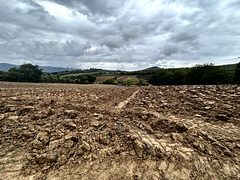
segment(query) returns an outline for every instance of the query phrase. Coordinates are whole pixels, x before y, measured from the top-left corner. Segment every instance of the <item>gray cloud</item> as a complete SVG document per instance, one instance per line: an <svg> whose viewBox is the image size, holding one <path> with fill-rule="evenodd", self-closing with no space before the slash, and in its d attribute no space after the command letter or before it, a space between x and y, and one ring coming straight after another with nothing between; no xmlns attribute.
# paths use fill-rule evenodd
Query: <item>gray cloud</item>
<svg viewBox="0 0 240 180"><path fill-rule="evenodd" d="M96 0L90 0L92 1L87 0L83 0L82 3L94 14L112 15L116 14L114 13L117 12L118 12L120 8L118 7L122 7L124 5L125 1L121 0L117 1L107 0L100 0L102 1Z"/></svg>
<svg viewBox="0 0 240 180"><path fill-rule="evenodd" d="M233 59L231 63L238 62L239 51L240 47L240 35L239 26L240 22L239 1L235 0L226 1L222 0L217 1L199 0L195 1L185 0L160 1L156 0L148 0L142 1L132 0L128 1L124 0L115 1L107 0L84 0L80 1L76 0L3 0L0 7L0 62L8 62L20 64L24 62L28 62L37 63L41 65L70 66L85 68L95 67L104 68L121 68L127 70L142 69L151 66L172 67L189 66L209 62L217 64L229 63L229 59Z"/></svg>
<svg viewBox="0 0 240 180"><path fill-rule="evenodd" d="M104 39L103 40L102 44L105 45L110 48L118 48L122 47L124 43L123 39L119 36L109 36Z"/></svg>
<svg viewBox="0 0 240 180"><path fill-rule="evenodd" d="M178 47L180 46L173 44L168 45L164 46L162 50L161 51L162 54L167 57L171 56L175 54L182 53L186 52L185 51L183 47Z"/></svg>
<svg viewBox="0 0 240 180"><path fill-rule="evenodd" d="M143 33L143 29L139 26L133 26L129 28L126 28L124 27L121 32L122 33L122 37L126 40L128 41L129 40L139 38Z"/></svg>
<svg viewBox="0 0 240 180"><path fill-rule="evenodd" d="M86 0L80 0L82 1L74 0L70 0L72 1L66 0L48 0L57 3L78 11L89 15L96 15L109 16L113 16L120 11L121 7L125 4L126 0L120 0L116 1L108 0L90 0L92 1Z"/></svg>
<svg viewBox="0 0 240 180"><path fill-rule="evenodd" d="M198 33L197 35L196 32L192 31L188 32L190 31L184 31L182 32L181 32L174 34L171 38L172 41L177 42L187 42L196 41L198 37Z"/></svg>

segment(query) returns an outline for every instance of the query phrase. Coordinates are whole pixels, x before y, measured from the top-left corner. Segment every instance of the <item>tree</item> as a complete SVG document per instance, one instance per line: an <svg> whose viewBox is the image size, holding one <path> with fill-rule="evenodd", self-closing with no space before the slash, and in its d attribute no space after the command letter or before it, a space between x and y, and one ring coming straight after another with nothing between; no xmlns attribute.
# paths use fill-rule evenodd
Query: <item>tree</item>
<svg viewBox="0 0 240 180"><path fill-rule="evenodd" d="M117 77L114 77L107 79L102 82L104 84L117 84L117 80L116 82Z"/></svg>
<svg viewBox="0 0 240 180"><path fill-rule="evenodd" d="M0 71L0 81L6 81L7 79L7 74L8 76L7 72L3 71Z"/></svg>
<svg viewBox="0 0 240 180"><path fill-rule="evenodd" d="M209 63L211 64L206 63L208 64L199 65L195 65L195 66L191 68L186 77L187 84L193 85L194 84L200 85L201 84L210 84L207 82L211 80L208 78L212 78L209 76L211 72L212 72L214 68L213 64Z"/></svg>
<svg viewBox="0 0 240 180"><path fill-rule="evenodd" d="M29 63L30 64L24 64L19 67L19 70L22 75L22 77L21 81L28 82L39 82L41 81L42 69L41 71L37 65L35 65L35 66Z"/></svg>
<svg viewBox="0 0 240 180"><path fill-rule="evenodd" d="M12 68L8 71L6 79L8 81L26 82L41 82L41 80L42 70L39 69L37 65L28 64L24 64L17 68Z"/></svg>
<svg viewBox="0 0 240 180"><path fill-rule="evenodd" d="M202 65L196 65L195 67L191 68L186 77L187 84L191 84L189 85L196 84L201 84L205 85L212 84L224 84L231 83L231 79L228 73L222 68L217 66L213 66L213 64L206 64Z"/></svg>
<svg viewBox="0 0 240 180"><path fill-rule="evenodd" d="M58 83L59 82L61 81L60 74L61 73L57 73L56 78Z"/></svg>
<svg viewBox="0 0 240 180"><path fill-rule="evenodd" d="M171 84L174 85L183 85L184 84L185 74L184 72L180 70L175 70L177 71L174 71L170 79Z"/></svg>
<svg viewBox="0 0 240 180"><path fill-rule="evenodd" d="M224 69L217 67L213 67L212 69L207 72L205 72L202 78L202 84L225 84L230 83L230 79L229 75Z"/></svg>
<svg viewBox="0 0 240 180"><path fill-rule="evenodd" d="M234 78L234 82L240 84L240 61L237 65L236 69L235 70Z"/></svg>
<svg viewBox="0 0 240 180"><path fill-rule="evenodd" d="M169 71L164 69L162 69L157 71L150 77L149 82L150 84L157 85L167 85L171 84L170 80L172 75L172 72Z"/></svg>
<svg viewBox="0 0 240 180"><path fill-rule="evenodd" d="M146 86L148 84L146 84L144 79L142 78L140 78L137 83L138 86Z"/></svg>
<svg viewBox="0 0 240 180"><path fill-rule="evenodd" d="M129 77L128 76L127 80L124 81L124 85L125 84L128 86L132 85L133 83L132 79Z"/></svg>
<svg viewBox="0 0 240 180"><path fill-rule="evenodd" d="M88 83L91 84L93 84L95 82L96 78L96 76L92 75L86 75Z"/></svg>
<svg viewBox="0 0 240 180"><path fill-rule="evenodd" d="M19 70L19 69L15 67L10 69L9 70L7 74L6 80L9 81L16 81L17 82L22 81L22 75Z"/></svg>

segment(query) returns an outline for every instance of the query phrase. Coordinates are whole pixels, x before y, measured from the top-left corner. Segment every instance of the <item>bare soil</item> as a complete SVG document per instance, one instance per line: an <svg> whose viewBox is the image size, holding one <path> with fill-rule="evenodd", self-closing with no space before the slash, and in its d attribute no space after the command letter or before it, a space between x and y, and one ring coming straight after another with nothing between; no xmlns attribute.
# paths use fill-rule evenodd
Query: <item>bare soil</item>
<svg viewBox="0 0 240 180"><path fill-rule="evenodd" d="M60 179L199 179L240 179L240 85L194 86L127 87L121 86L60 84L40 84L0 82L0 179L4 180L11 179L47 179L51 180Z"/></svg>

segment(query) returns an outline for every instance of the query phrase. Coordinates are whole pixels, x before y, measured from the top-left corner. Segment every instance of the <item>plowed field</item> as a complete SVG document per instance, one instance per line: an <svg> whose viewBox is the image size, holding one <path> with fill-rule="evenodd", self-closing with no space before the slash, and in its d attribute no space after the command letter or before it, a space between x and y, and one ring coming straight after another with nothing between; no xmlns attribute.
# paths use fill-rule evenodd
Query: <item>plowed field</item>
<svg viewBox="0 0 240 180"><path fill-rule="evenodd" d="M0 179L4 180L21 179L105 179L212 179L240 179L240 86L234 85L200 86L127 87L121 86L91 85L55 84L40 84L0 82Z"/></svg>

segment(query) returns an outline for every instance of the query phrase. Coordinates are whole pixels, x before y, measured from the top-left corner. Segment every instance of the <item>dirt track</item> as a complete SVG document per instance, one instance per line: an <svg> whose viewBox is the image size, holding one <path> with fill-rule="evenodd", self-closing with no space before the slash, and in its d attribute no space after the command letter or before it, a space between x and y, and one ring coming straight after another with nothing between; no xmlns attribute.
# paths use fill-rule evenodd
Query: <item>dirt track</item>
<svg viewBox="0 0 240 180"><path fill-rule="evenodd" d="M119 86L52 84L28 84L0 82L0 151L0 179L143 179L240 179L240 86L231 85L217 86L173 86L151 87L127 87Z"/></svg>

